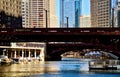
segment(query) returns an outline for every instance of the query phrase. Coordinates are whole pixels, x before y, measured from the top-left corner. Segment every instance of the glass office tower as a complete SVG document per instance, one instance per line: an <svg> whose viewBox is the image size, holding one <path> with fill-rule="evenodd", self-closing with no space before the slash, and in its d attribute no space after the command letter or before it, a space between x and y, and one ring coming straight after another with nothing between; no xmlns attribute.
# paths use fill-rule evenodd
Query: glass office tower
<svg viewBox="0 0 120 77"><path fill-rule="evenodd" d="M74 28L79 27L79 19L81 11L81 0L60 0L60 27L67 28L67 23L69 28Z"/></svg>
<svg viewBox="0 0 120 77"><path fill-rule="evenodd" d="M81 9L80 5L81 7L81 0L76 0L75 3L75 28L77 28L80 26L79 22L80 24L79 20L80 21Z"/></svg>

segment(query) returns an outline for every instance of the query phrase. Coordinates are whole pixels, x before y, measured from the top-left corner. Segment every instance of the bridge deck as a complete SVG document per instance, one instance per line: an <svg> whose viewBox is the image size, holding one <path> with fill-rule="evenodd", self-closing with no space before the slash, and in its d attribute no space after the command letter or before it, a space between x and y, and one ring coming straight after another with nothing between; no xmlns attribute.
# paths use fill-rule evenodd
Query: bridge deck
<svg viewBox="0 0 120 77"><path fill-rule="evenodd" d="M43 41L55 42L59 41L64 42L71 41L75 42L73 41L80 41L80 39L86 39L90 38L88 39L100 38L104 39L105 38L120 38L119 35L120 37L120 28L31 28L15 29L10 29L2 28L4 29L0 29L0 41L37 41L41 42L39 41L45 42Z"/></svg>

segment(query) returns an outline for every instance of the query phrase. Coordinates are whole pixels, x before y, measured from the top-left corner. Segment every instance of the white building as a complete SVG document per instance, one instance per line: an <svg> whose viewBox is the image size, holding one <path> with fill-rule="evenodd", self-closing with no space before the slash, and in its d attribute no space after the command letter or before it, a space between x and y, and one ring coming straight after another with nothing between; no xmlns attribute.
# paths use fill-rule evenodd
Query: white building
<svg viewBox="0 0 120 77"><path fill-rule="evenodd" d="M56 0L49 0L50 2L50 11L47 13L50 13L50 26L48 26L54 28L59 27L58 24L58 18L56 14Z"/></svg>
<svg viewBox="0 0 120 77"><path fill-rule="evenodd" d="M90 27L91 27L91 19L90 15L82 15L84 16L80 16L80 27L85 27L83 28Z"/></svg>
<svg viewBox="0 0 120 77"><path fill-rule="evenodd" d="M45 50L46 46L46 44L45 43L35 42L11 42L11 46L0 46L0 48L4 48L3 55L9 56L7 57L10 58L16 58L22 60L28 60L29 59L34 60L38 60L45 61L46 48Z"/></svg>

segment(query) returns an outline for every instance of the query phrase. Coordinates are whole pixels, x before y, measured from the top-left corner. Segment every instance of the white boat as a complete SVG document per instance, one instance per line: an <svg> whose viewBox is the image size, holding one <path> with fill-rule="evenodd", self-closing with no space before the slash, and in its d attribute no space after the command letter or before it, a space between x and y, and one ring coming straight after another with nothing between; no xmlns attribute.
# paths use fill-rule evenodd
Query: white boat
<svg viewBox="0 0 120 77"><path fill-rule="evenodd" d="M0 64L3 64L1 65L6 64L10 64L11 62L8 58L7 56L1 55L0 56Z"/></svg>

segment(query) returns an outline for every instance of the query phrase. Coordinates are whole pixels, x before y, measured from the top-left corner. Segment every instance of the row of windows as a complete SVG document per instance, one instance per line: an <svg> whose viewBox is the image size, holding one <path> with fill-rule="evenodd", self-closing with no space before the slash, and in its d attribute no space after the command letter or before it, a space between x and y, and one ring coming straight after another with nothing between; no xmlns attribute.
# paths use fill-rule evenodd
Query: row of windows
<svg viewBox="0 0 120 77"><path fill-rule="evenodd" d="M42 9L43 11L43 7L34 7L30 8L29 6L29 10L30 9L37 11L35 10L41 10ZM28 8L25 8L23 6L22 10L28 10Z"/></svg>
<svg viewBox="0 0 120 77"><path fill-rule="evenodd" d="M34 7L38 6L43 7L43 4L29 4L29 6L33 6Z"/></svg>
<svg viewBox="0 0 120 77"><path fill-rule="evenodd" d="M108 26L110 24L108 23L98 23L98 25L102 27L103 26Z"/></svg>
<svg viewBox="0 0 120 77"><path fill-rule="evenodd" d="M8 6L4 5L1 5L0 8L5 8L12 9L10 8L15 9L20 9L21 11L21 7L17 5L10 6L6 5Z"/></svg>
<svg viewBox="0 0 120 77"><path fill-rule="evenodd" d="M111 13L106 12L98 12L98 16L107 16Z"/></svg>
<svg viewBox="0 0 120 77"><path fill-rule="evenodd" d="M29 24L22 24L24 28L25 27L29 27L27 28L33 27L33 26L38 28L42 27L46 27L42 25L44 24L33 25Z"/></svg>
<svg viewBox="0 0 120 77"><path fill-rule="evenodd" d="M98 19L99 22L105 22L110 20L108 19L103 19L105 18L101 19Z"/></svg>
<svg viewBox="0 0 120 77"><path fill-rule="evenodd" d="M42 15L41 15L38 13L29 13L29 16L34 16L39 17L37 16L42 17L44 16ZM23 14L22 12L22 16L27 16L28 18L28 14L23 13L25 14Z"/></svg>
<svg viewBox="0 0 120 77"><path fill-rule="evenodd" d="M105 27L109 26L109 22L108 24L97 24L101 27Z"/></svg>
<svg viewBox="0 0 120 77"><path fill-rule="evenodd" d="M101 4L103 3L98 3L99 8L100 7L104 7L109 6L109 3L105 3Z"/></svg>
<svg viewBox="0 0 120 77"><path fill-rule="evenodd" d="M11 1L7 0L2 0L0 1L3 5L4 4L8 3L6 4L11 3L21 4L21 0L9 0Z"/></svg>
<svg viewBox="0 0 120 77"><path fill-rule="evenodd" d="M98 20L103 19L109 19L109 16L105 15L107 16L98 16Z"/></svg>
<svg viewBox="0 0 120 77"><path fill-rule="evenodd" d="M29 4L39 4L43 5L43 2L29 2Z"/></svg>
<svg viewBox="0 0 120 77"><path fill-rule="evenodd" d="M43 19L30 19L34 22L39 22L43 21ZM23 22L28 22L28 20L22 19ZM29 19L29 21L30 21L30 20Z"/></svg>
<svg viewBox="0 0 120 77"><path fill-rule="evenodd" d="M36 3L31 2L33 3L30 2L29 5L43 5L41 6L45 5L41 2L41 3L36 2Z"/></svg>
<svg viewBox="0 0 120 77"><path fill-rule="evenodd" d="M36 21L40 22L43 21L43 18L39 19L40 18L37 19L33 18L29 18L29 22L31 19L31 21L35 21L36 23Z"/></svg>
<svg viewBox="0 0 120 77"><path fill-rule="evenodd" d="M97 16L99 20L100 19L108 19L110 17L107 15L103 15L105 16Z"/></svg>
<svg viewBox="0 0 120 77"><path fill-rule="evenodd" d="M109 21L109 19L103 19L99 20L98 18L98 23L104 23L102 22L108 23Z"/></svg>
<svg viewBox="0 0 120 77"><path fill-rule="evenodd" d="M107 7L98 7L98 10L109 10L109 6L105 6Z"/></svg>
<svg viewBox="0 0 120 77"><path fill-rule="evenodd" d="M42 23L44 22L42 21L26 21L22 20L22 23L26 23L24 22L29 23L36 24L39 23L37 24Z"/></svg>

